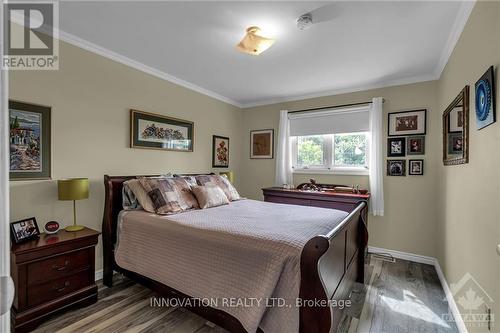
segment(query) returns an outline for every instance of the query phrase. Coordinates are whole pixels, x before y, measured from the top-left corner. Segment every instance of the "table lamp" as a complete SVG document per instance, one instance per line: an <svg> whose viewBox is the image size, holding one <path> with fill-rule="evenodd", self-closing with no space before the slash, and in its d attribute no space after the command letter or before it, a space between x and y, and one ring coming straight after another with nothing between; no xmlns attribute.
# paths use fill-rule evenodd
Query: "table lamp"
<svg viewBox="0 0 500 333"><path fill-rule="evenodd" d="M70 232L83 230L85 226L77 225L76 220L76 200L88 199L89 195L89 182L88 178L73 178L71 179L66 179L58 180L58 199L63 201L72 200L73 202L74 217L74 221L73 225L65 228L65 230Z"/></svg>
<svg viewBox="0 0 500 333"><path fill-rule="evenodd" d="M219 175L224 176L232 183L234 182L234 172L232 171L226 171L222 172L219 172Z"/></svg>

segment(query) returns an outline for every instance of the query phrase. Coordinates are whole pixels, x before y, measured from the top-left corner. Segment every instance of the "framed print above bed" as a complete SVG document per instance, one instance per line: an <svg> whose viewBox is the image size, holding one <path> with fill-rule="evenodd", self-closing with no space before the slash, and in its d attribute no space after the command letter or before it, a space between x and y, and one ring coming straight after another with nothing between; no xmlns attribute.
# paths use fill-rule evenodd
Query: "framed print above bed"
<svg viewBox="0 0 500 333"><path fill-rule="evenodd" d="M266 129L264 130L254 130L250 132L250 159L274 159L274 129Z"/></svg>
<svg viewBox="0 0 500 333"><path fill-rule="evenodd" d="M408 111L389 113L388 116L388 136L398 136L417 135L421 135L426 134L426 109L419 110Z"/></svg>
<svg viewBox="0 0 500 333"><path fill-rule="evenodd" d="M130 109L131 125L131 148L156 149L170 151L175 151L192 152L194 144L194 122L141 111Z"/></svg>
<svg viewBox="0 0 500 333"><path fill-rule="evenodd" d="M229 166L229 138L215 135L213 135L212 154L212 167L219 168L219 167L226 168Z"/></svg>
<svg viewBox="0 0 500 333"><path fill-rule="evenodd" d="M10 161L9 166L10 170L10 180L19 180L50 179L51 175L51 109L50 107L15 101L9 101L9 117L10 133L9 137L10 151Z"/></svg>

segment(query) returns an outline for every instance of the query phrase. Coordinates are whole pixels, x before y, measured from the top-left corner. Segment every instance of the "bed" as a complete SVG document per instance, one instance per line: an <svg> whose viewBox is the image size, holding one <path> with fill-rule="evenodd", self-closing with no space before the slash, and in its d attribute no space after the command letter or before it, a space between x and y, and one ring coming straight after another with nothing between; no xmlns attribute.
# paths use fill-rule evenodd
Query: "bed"
<svg viewBox="0 0 500 333"><path fill-rule="evenodd" d="M290 299L295 295L301 300L302 306L288 308L251 306L246 308L188 302L186 307L210 321L232 332L273 332L284 331L317 332L335 332L342 315L342 309L323 305L347 299L354 281L363 282L364 270L364 255L368 236L361 212L367 203L362 202L351 212L347 213L333 210L268 203L249 200L236 201L226 206L187 212L166 217L139 211L123 212L121 192L124 182L137 176L104 176L106 193L102 233L104 254L104 284L111 287L113 270L119 272L169 298L184 299L198 299L203 296L226 297L232 300L235 296L263 298ZM211 261L203 258L218 258ZM163 255L150 255L156 252ZM212 257L205 257L211 252Z"/></svg>

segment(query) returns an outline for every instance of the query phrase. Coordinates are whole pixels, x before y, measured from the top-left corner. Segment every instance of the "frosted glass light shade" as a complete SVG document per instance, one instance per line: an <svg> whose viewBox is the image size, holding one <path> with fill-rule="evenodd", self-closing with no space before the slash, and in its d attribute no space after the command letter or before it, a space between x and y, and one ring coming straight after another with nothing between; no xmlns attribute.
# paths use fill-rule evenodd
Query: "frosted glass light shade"
<svg viewBox="0 0 500 333"><path fill-rule="evenodd" d="M257 27L251 27L247 29L247 33L244 37L236 47L241 52L253 55L258 55L265 51L274 44L275 40L273 39L264 37L260 35L261 30Z"/></svg>

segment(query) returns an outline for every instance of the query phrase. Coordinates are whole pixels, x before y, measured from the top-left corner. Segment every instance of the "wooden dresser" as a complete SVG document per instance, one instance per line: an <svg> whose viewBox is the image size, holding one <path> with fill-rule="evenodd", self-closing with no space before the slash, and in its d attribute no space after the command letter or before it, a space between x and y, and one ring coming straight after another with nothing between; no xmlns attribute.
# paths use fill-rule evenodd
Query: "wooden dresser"
<svg viewBox="0 0 500 333"><path fill-rule="evenodd" d="M11 313L12 321L12 326L15 332L24 332L32 330L48 316L56 311L75 305L87 305L97 301L97 286L95 282L95 246L98 241L99 232L85 227L84 231L70 232L61 229L57 234L50 235L42 233L39 238L12 246L11 251L11 274L14 281L16 293Z"/></svg>
<svg viewBox="0 0 500 333"><path fill-rule="evenodd" d="M278 187L262 188L265 201L269 202L319 207L342 210L348 212L352 212L359 202L363 201L368 202L370 194L339 193L328 191L320 192L308 191L304 191L296 189L285 189ZM362 213L366 224L367 223L368 209L366 206Z"/></svg>

